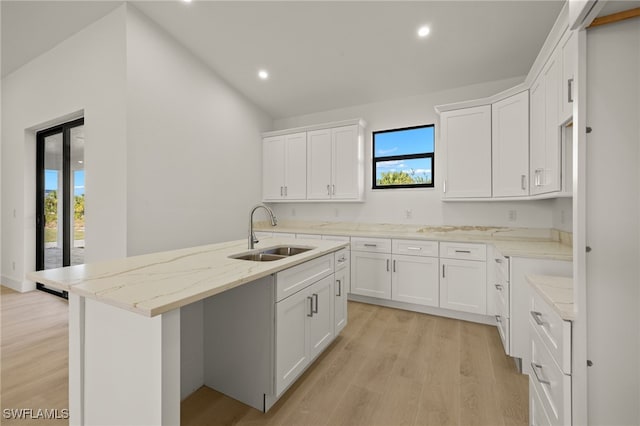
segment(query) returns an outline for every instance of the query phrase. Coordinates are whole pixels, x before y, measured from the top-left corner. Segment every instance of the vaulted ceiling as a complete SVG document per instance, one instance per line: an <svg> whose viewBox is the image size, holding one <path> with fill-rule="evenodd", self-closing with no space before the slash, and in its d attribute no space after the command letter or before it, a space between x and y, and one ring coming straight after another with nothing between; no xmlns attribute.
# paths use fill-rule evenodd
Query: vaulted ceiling
<svg viewBox="0 0 640 426"><path fill-rule="evenodd" d="M526 75L563 5L563 1L370 1L226 2L193 0L190 4L180 1L134 1L130 3L163 28L227 82L275 118L279 118L443 90L466 85ZM117 7L123 2L2 1L2 76L6 75ZM424 39L417 37L417 28L427 24L432 32ZM257 75L259 69L269 70L269 79L261 80Z"/></svg>

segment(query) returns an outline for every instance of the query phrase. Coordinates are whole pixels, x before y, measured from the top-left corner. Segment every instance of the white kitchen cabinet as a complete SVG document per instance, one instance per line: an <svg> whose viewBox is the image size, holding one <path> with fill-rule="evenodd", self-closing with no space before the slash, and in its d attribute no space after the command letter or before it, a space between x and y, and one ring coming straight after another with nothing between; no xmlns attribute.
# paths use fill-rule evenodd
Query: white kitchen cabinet
<svg viewBox="0 0 640 426"><path fill-rule="evenodd" d="M334 292L335 297L334 310L334 335L337 336L347 324L348 317L347 312L347 300L350 287L350 252L348 248L345 248L335 253L335 269Z"/></svg>
<svg viewBox="0 0 640 426"><path fill-rule="evenodd" d="M385 299L391 299L391 255L387 253L356 251L352 249L351 256L351 293L366 296Z"/></svg>
<svg viewBox="0 0 640 426"><path fill-rule="evenodd" d="M486 262L454 259L446 259L440 258L441 267L440 284L440 307L443 308L479 314L486 314Z"/></svg>
<svg viewBox="0 0 640 426"><path fill-rule="evenodd" d="M439 301L438 262L438 258L392 254L392 288L391 290L392 300L429 306L438 307Z"/></svg>
<svg viewBox="0 0 640 426"><path fill-rule="evenodd" d="M576 57L577 59L577 37L572 31L567 31L560 42L562 68L560 102L560 112L559 123L560 125L571 119L573 115L573 101L575 90L574 84Z"/></svg>
<svg viewBox="0 0 640 426"><path fill-rule="evenodd" d="M263 139L263 201L301 200L306 199L306 164L307 153L306 132L268 137Z"/></svg>
<svg viewBox="0 0 640 426"><path fill-rule="evenodd" d="M527 90L492 104L491 114L492 124L492 175L493 197L527 196L529 192L529 96Z"/></svg>
<svg viewBox="0 0 640 426"><path fill-rule="evenodd" d="M334 319L333 274L323 278L311 285L276 303L276 374L275 385L276 396L280 396L318 354L334 339Z"/></svg>
<svg viewBox="0 0 640 426"><path fill-rule="evenodd" d="M441 144L445 158L444 183L443 190L444 198L488 198L492 196L491 145L491 105L481 106L443 112L440 117Z"/></svg>
<svg viewBox="0 0 640 426"><path fill-rule="evenodd" d="M307 147L307 199L312 200L340 199L345 200L357 200L362 198L363 190L363 136L359 125L350 125L328 129L322 129L308 132Z"/></svg>
<svg viewBox="0 0 640 426"><path fill-rule="evenodd" d="M561 164L560 131L559 121L560 113L561 71L562 72L561 51L555 51L532 86L530 93L530 165L531 177L530 194L534 195L560 191L561 180Z"/></svg>

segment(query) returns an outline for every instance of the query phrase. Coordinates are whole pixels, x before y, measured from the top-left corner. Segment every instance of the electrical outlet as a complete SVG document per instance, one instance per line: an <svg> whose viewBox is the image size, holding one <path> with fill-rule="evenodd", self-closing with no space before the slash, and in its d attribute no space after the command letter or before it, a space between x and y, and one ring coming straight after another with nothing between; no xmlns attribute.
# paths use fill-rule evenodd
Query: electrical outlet
<svg viewBox="0 0 640 426"><path fill-rule="evenodd" d="M12 270L15 271L15 261L12 261Z"/></svg>
<svg viewBox="0 0 640 426"><path fill-rule="evenodd" d="M408 209L406 210L405 211L405 218L407 219L411 219L412 217L412 210Z"/></svg>
<svg viewBox="0 0 640 426"><path fill-rule="evenodd" d="M291 216L294 217L296 216L296 212L295 208L292 208L291 211Z"/></svg>
<svg viewBox="0 0 640 426"><path fill-rule="evenodd" d="M16 210L14 207L13 212L13 218L16 218Z"/></svg>
<svg viewBox="0 0 640 426"><path fill-rule="evenodd" d="M515 222L517 219L517 211L515 210L509 210L508 213L508 220L511 222Z"/></svg>

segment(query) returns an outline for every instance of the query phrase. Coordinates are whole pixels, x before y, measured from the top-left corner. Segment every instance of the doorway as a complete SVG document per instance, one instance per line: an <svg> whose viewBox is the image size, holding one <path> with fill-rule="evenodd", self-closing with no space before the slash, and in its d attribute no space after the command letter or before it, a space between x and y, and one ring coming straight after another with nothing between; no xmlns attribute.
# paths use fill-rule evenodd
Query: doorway
<svg viewBox="0 0 640 426"><path fill-rule="evenodd" d="M36 183L36 271L84 264L85 173L84 166L84 119L82 118L38 132L36 136L37 150ZM38 282L36 288L66 298L67 292L52 289Z"/></svg>

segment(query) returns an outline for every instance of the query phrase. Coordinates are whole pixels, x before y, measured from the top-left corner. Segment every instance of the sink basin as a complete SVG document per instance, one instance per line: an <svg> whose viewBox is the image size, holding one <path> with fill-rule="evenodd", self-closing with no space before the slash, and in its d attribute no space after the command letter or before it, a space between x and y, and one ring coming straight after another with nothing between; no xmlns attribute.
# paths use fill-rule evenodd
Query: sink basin
<svg viewBox="0 0 640 426"><path fill-rule="evenodd" d="M229 256L230 258L242 260L256 261L258 262L273 261L282 259L302 253L313 249L312 247L296 246L276 246L273 247L247 252Z"/></svg>

